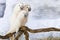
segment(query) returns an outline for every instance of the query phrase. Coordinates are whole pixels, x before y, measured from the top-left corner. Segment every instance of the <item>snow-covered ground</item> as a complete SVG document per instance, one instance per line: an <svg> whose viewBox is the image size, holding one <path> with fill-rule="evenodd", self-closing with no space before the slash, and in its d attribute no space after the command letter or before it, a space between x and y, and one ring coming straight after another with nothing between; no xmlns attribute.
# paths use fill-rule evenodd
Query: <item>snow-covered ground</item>
<svg viewBox="0 0 60 40"><path fill-rule="evenodd" d="M19 1L15 0L6 0L6 8L5 12L4 17L0 19L0 34L2 35L6 33L9 29L9 24L8 20L10 15L12 14L12 10L13 10L15 4L19 2L27 3L30 4L32 9L30 13L29 14L28 21L26 25L30 28L33 29L46 28L51 27L60 28L60 0L17 0ZM45 33L43 32L41 33L35 33L37 34L28 33L30 34L30 38L40 38L52 36L55 37L60 37L60 32L49 32ZM1 1L3 2L5 0Z"/></svg>

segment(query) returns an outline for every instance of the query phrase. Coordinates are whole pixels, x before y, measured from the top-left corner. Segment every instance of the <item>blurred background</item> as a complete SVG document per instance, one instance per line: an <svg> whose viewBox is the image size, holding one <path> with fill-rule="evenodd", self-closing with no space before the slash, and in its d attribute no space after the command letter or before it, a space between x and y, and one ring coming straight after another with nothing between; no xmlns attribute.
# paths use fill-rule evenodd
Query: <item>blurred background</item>
<svg viewBox="0 0 60 40"><path fill-rule="evenodd" d="M6 0L0 0L0 18L4 16L4 12L6 7Z"/></svg>
<svg viewBox="0 0 60 40"><path fill-rule="evenodd" d="M0 34L3 35L9 30L9 24L8 20L10 16L11 14L12 16L12 11L15 5L20 2L22 3L26 3L30 4L32 9L30 13L29 12L28 21L26 24L26 26L27 26L32 29L46 28L52 27L59 28L60 28L60 0L0 0L0 18L3 18L1 19L0 20L0 27L1 25L0 30ZM50 31L52 32L47 32L37 33L33 34L35 33L29 33L29 36L30 40L60 40L60 32L57 32L53 31L55 32ZM22 36L21 40L25 40L23 38L25 37L22 35L23 37ZM5 30L2 30L3 29Z"/></svg>

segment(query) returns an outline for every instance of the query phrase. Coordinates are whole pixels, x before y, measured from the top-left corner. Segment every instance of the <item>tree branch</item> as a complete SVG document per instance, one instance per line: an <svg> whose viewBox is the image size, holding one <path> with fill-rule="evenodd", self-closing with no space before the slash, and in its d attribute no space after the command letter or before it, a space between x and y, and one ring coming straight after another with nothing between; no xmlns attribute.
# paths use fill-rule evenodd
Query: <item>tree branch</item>
<svg viewBox="0 0 60 40"><path fill-rule="evenodd" d="M52 28L48 28L38 29L33 29L35 30L28 28L27 26L24 26L20 27L20 28L18 32L19 33L21 33L21 34L18 34L15 38L17 37L18 39L19 35L21 36L22 32L23 31L24 33L25 30L29 32L34 33L45 32L56 31L60 31L60 29L51 27ZM0 38L3 39L7 39L16 33L14 32L15 33L11 33L4 36L0 35Z"/></svg>

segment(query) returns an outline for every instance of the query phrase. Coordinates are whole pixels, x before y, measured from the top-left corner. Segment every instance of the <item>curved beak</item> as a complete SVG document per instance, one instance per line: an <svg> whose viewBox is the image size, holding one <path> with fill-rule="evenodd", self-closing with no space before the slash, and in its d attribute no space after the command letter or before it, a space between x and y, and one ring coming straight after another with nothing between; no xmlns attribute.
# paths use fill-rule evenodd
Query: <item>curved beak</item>
<svg viewBox="0 0 60 40"><path fill-rule="evenodd" d="M28 11L31 11L31 8L28 8Z"/></svg>

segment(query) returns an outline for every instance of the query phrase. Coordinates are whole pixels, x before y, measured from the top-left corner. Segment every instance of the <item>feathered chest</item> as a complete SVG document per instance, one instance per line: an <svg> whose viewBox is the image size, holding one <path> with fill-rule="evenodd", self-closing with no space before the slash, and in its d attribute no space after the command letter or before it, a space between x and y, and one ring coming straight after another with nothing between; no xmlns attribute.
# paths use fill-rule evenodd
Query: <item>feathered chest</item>
<svg viewBox="0 0 60 40"><path fill-rule="evenodd" d="M28 17L28 13L23 11L21 13L20 11L16 18L20 19L27 18Z"/></svg>
<svg viewBox="0 0 60 40"><path fill-rule="evenodd" d="M23 22L27 21L27 19L28 13L23 11L21 12L19 12L18 15L13 14L10 20L10 22L15 23L15 22L19 22L23 23Z"/></svg>

